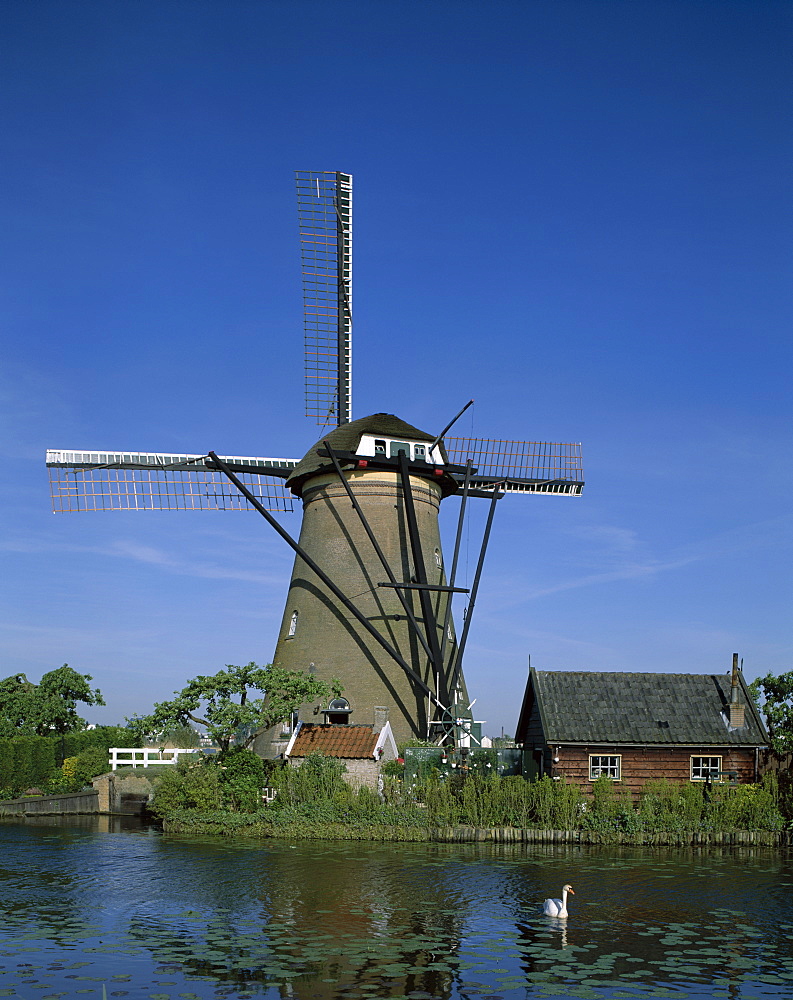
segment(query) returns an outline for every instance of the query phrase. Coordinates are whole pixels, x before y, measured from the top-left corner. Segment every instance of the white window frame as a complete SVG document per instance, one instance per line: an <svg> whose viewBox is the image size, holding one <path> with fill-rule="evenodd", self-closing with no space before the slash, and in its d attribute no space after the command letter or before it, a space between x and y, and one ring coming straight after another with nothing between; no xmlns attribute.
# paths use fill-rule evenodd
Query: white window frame
<svg viewBox="0 0 793 1000"><path fill-rule="evenodd" d="M616 781L620 781L622 776L622 769L621 765L622 759L622 754L589 754L589 780L594 781L599 777L604 775ZM610 763L602 763L607 760ZM599 761L596 765L595 761Z"/></svg>
<svg viewBox="0 0 793 1000"><path fill-rule="evenodd" d="M691 755L690 760L690 781L705 781L709 776L712 781L718 781L721 777L723 758L721 755ZM707 765L702 764L703 761L709 761ZM695 765L695 761L700 762ZM715 767L713 762L716 762Z"/></svg>

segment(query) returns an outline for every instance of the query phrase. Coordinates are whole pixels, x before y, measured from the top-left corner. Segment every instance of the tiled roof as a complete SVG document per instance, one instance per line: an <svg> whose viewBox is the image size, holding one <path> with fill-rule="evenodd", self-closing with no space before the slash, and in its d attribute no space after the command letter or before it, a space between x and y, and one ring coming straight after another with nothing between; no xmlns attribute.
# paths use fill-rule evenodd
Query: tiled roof
<svg viewBox="0 0 793 1000"><path fill-rule="evenodd" d="M372 759L378 736L369 725L341 725L302 723L289 752L289 757L304 757L313 752L318 752L328 756L349 759Z"/></svg>
<svg viewBox="0 0 793 1000"><path fill-rule="evenodd" d="M763 745L769 741L741 677L738 696L740 704L745 705L745 726L731 731L725 721L724 713L729 711L731 674L711 675L648 673L531 671L545 737L548 742L585 742L654 744Z"/></svg>

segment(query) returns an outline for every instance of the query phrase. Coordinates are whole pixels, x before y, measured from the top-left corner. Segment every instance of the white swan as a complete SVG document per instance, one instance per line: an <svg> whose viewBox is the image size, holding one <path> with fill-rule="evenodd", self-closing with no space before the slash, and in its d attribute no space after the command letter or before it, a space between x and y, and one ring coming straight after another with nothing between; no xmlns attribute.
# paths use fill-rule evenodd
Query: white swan
<svg viewBox="0 0 793 1000"><path fill-rule="evenodd" d="M574 895L575 893L570 885L567 884L563 886L561 899L556 899L550 898L545 900L543 904L543 914L559 918L568 918L567 903L567 897L569 893Z"/></svg>

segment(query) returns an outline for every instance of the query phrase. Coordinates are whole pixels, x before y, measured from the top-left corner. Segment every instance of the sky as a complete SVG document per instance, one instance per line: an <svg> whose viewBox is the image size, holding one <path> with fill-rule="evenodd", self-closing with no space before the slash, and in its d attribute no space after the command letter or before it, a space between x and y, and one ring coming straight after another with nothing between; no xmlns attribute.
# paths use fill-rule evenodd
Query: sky
<svg viewBox="0 0 793 1000"><path fill-rule="evenodd" d="M464 673L486 734L513 733L529 664L543 670L726 672L738 651L747 678L791 670L792 549L791 148L793 5L771 0L454 0L241 2L6 0L0 8L0 572L2 676L23 672L33 681L65 662L94 678L108 705L84 712L91 722L115 723L152 707L197 674L272 657L293 560L289 549L257 514L238 512L52 514L44 459L47 448L301 457L321 433L303 414L302 309L294 170L340 170L354 174L353 416L385 411L436 434L472 396L476 401L455 429L465 436L582 443L586 484L582 498L509 496L500 501L468 644ZM472 581L487 504L473 504L465 534L463 587ZM459 501L450 497L440 515L451 547ZM281 520L297 536L297 512Z"/></svg>

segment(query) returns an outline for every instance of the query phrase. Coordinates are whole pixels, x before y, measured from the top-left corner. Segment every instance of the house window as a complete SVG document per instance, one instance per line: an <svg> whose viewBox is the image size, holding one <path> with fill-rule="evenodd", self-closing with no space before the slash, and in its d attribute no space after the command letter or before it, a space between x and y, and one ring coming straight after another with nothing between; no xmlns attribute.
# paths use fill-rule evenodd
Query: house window
<svg viewBox="0 0 793 1000"><path fill-rule="evenodd" d="M718 780L722 769L722 756L691 756L691 781L701 781L709 778L712 780Z"/></svg>
<svg viewBox="0 0 793 1000"><path fill-rule="evenodd" d="M287 718L282 721L281 728L281 735L290 735L293 731L297 724L298 718L298 712L292 712Z"/></svg>
<svg viewBox="0 0 793 1000"><path fill-rule="evenodd" d="M590 780L594 781L599 777L603 775L614 780L621 780L621 755L589 755L590 775Z"/></svg>
<svg viewBox="0 0 793 1000"><path fill-rule="evenodd" d="M291 615L287 638L288 637L293 637L296 633L298 618L298 611L296 609Z"/></svg>

